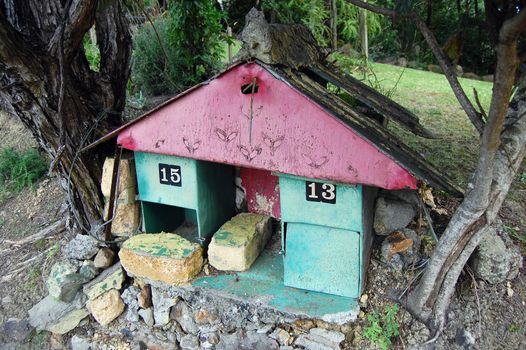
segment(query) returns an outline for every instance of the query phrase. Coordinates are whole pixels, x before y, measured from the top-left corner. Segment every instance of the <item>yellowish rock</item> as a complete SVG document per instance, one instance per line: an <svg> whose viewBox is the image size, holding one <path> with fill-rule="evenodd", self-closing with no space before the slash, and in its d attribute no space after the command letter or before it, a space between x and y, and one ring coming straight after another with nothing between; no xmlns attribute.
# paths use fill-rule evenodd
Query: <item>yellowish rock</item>
<svg viewBox="0 0 526 350"><path fill-rule="evenodd" d="M161 281L173 285L177 285L187 283L199 273L203 264L203 249L196 243L191 242L175 234L167 233L159 233L157 234L142 234L134 236L129 239L123 244L119 253L121 264L128 273L136 277L157 281Z"/></svg>
<svg viewBox="0 0 526 350"><path fill-rule="evenodd" d="M121 298L118 289L111 289L94 299L87 302L86 306L97 322L102 325L106 325L115 319L124 311L125 305Z"/></svg>
<svg viewBox="0 0 526 350"><path fill-rule="evenodd" d="M82 319L83 319L90 314L86 308L80 308L82 309L73 310L67 314L55 324L50 326L48 329L51 333L60 334L64 334L77 327Z"/></svg>
<svg viewBox="0 0 526 350"><path fill-rule="evenodd" d="M245 271L251 266L265 246L272 233L272 222L269 216L247 213L243 213L236 216L222 226L214 235L209 246L208 253L209 263L218 270L229 271Z"/></svg>
<svg viewBox="0 0 526 350"><path fill-rule="evenodd" d="M96 298L106 292L112 289L120 289L125 279L125 276L121 266L120 262L119 262L104 271L98 276L95 279L84 285L83 290L87 297L91 300Z"/></svg>
<svg viewBox="0 0 526 350"><path fill-rule="evenodd" d="M135 203L135 199L137 190L135 170L133 158L121 158L119 178L119 186L117 196L118 201L125 204ZM105 198L109 198L111 190L111 183L114 165L115 162L113 157L107 157L103 166L103 173L101 181L101 190Z"/></svg>
<svg viewBox="0 0 526 350"><path fill-rule="evenodd" d="M111 229L111 233L115 236L131 236L137 231L140 220L139 207L139 203L127 204L122 203L118 203L115 211L115 215L113 219Z"/></svg>
<svg viewBox="0 0 526 350"><path fill-rule="evenodd" d="M115 256L115 254L111 249L107 248L101 248L98 252L94 259L94 266L97 268L103 268L103 269L107 268L111 266Z"/></svg>

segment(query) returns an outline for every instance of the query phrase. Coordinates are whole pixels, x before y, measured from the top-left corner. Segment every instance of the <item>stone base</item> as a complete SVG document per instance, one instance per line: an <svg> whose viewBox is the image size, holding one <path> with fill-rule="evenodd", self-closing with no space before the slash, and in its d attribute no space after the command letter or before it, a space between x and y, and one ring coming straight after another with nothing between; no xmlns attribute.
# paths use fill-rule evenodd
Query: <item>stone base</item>
<svg viewBox="0 0 526 350"><path fill-rule="evenodd" d="M125 305L121 298L118 289L111 289L94 299L87 302L86 306L97 322L102 325L107 325L121 314L125 310Z"/></svg>
<svg viewBox="0 0 526 350"><path fill-rule="evenodd" d="M139 228L140 218L140 212L139 203L126 204L119 202L116 203L115 214L113 218L111 229L112 235L117 236L130 236L137 232Z"/></svg>
<svg viewBox="0 0 526 350"><path fill-rule="evenodd" d="M119 253L120 260L122 265L127 272L135 277L144 278L155 281L160 281L172 285L177 285L186 283L193 279L201 270L203 263L203 249L197 244L189 241L177 235L169 233L160 233L158 234L144 234L133 236L124 243Z"/></svg>

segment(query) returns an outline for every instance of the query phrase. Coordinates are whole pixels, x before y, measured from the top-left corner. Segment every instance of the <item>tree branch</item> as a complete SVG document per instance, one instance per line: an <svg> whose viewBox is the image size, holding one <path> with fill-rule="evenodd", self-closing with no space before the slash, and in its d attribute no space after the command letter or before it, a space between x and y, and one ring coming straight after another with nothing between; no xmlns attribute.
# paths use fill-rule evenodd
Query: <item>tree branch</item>
<svg viewBox="0 0 526 350"><path fill-rule="evenodd" d="M115 1L112 5L97 13L96 15L97 29L96 27L97 43L101 54L100 65L100 79L99 84L105 90L110 90L107 96L111 98L106 101L104 108L112 111L119 112L123 110L125 103L125 94L126 84L120 83L123 81L128 81L130 69L129 63L131 54L132 42L128 24L119 1ZM113 100L113 97L119 97L119 100Z"/></svg>
<svg viewBox="0 0 526 350"><path fill-rule="evenodd" d="M502 26L499 33L499 42L504 43L509 43L514 41L524 32L524 28L526 28L526 9L523 9L522 11L513 17L505 21Z"/></svg>
<svg viewBox="0 0 526 350"><path fill-rule="evenodd" d="M92 26L94 22L97 3L97 0L71 0L64 9L63 19L63 23L56 28L49 44L49 51L57 56L56 50L60 50L60 42L64 49L63 51L65 62L69 63L76 55L82 43L85 34Z"/></svg>
<svg viewBox="0 0 526 350"><path fill-rule="evenodd" d="M356 0L346 0L350 3L361 8L368 10L375 13L381 14L385 16L393 18L396 16L396 12L393 10L385 8L365 2L366 1Z"/></svg>
<svg viewBox="0 0 526 350"><path fill-rule="evenodd" d="M474 126L481 135L485 124L480 113L478 113L461 86L458 80L455 70L450 61L441 48L433 34L422 20L414 13L412 13L408 16L413 20L431 49L439 64L455 95L461 106ZM360 0L346 0L349 2L357 6L392 18L396 17L396 11L372 5Z"/></svg>

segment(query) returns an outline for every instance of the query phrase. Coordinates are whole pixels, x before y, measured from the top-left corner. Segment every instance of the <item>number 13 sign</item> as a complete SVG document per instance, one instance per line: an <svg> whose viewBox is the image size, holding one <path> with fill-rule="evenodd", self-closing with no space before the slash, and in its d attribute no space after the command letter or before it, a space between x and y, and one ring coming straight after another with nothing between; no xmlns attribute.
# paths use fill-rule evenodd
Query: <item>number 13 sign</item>
<svg viewBox="0 0 526 350"><path fill-rule="evenodd" d="M332 204L336 204L336 186L333 184L312 182L310 181L306 181L306 201L322 202Z"/></svg>
<svg viewBox="0 0 526 350"><path fill-rule="evenodd" d="M181 167L176 165L163 164L159 164L159 180L161 184L163 184L181 187L182 186Z"/></svg>

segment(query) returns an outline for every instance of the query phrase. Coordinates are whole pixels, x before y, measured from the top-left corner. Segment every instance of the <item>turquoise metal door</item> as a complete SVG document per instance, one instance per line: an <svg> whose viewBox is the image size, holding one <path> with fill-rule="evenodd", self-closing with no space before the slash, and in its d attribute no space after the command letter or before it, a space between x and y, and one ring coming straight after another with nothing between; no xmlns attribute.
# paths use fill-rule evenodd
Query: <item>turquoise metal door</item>
<svg viewBox="0 0 526 350"><path fill-rule="evenodd" d="M198 206L198 181L196 173L196 160L157 154L135 152L135 157L139 195L139 200L150 202L175 206L196 210Z"/></svg>
<svg viewBox="0 0 526 350"><path fill-rule="evenodd" d="M363 209L363 187L359 185L349 185L295 177L287 175L280 175L280 194L284 255L284 284L293 287L350 297L358 297L362 288L364 230Z"/></svg>
<svg viewBox="0 0 526 350"><path fill-rule="evenodd" d="M350 297L359 297L360 289L360 269L361 265L360 242L360 236L357 232L335 228L299 223L287 223L285 234L284 284L288 286Z"/></svg>

